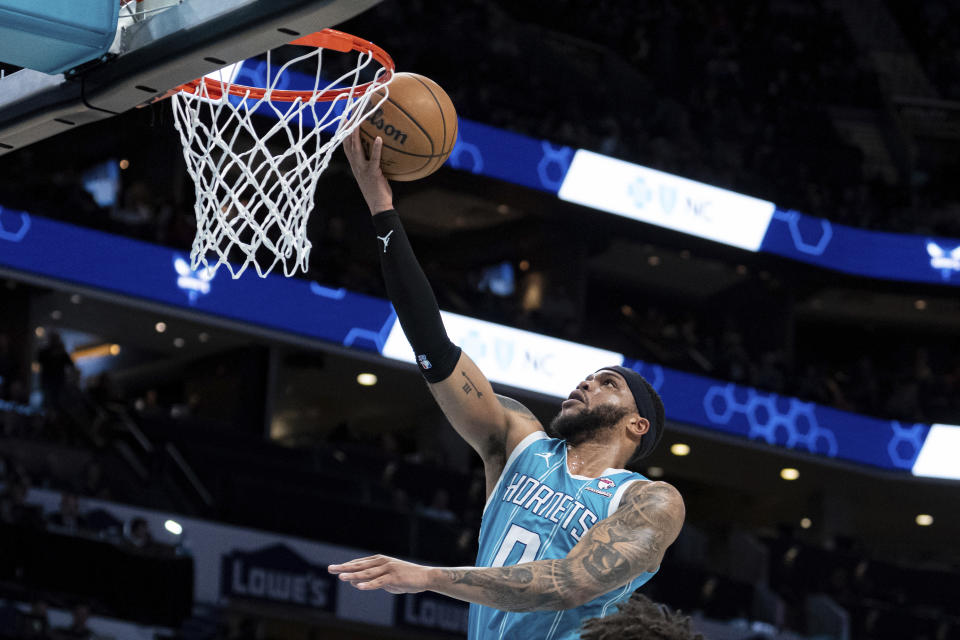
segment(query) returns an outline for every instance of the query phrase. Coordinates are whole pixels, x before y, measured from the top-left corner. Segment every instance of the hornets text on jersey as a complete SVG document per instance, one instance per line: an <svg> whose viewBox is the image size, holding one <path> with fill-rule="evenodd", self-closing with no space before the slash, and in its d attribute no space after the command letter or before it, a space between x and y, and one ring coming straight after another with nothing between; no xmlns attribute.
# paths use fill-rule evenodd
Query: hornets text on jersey
<svg viewBox="0 0 960 640"><path fill-rule="evenodd" d="M478 567L497 567L539 560L564 558L587 530L597 522L615 512L627 487L638 480L647 480L642 475L621 469L607 469L596 479L571 474L568 469L565 441L551 438L538 430L520 442L511 454L497 483L489 497L484 512L479 536ZM655 571L642 574L626 585L574 609L559 611L507 612L475 604L470 605L468 637L472 640L570 640L578 638L581 625L587 619L615 612L617 604L629 598L631 593L654 576Z"/></svg>

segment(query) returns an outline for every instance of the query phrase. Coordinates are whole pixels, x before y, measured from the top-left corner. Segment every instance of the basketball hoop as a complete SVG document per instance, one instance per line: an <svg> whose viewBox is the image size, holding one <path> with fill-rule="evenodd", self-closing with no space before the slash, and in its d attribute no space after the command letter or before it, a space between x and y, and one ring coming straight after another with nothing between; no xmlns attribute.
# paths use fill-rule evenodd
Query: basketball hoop
<svg viewBox="0 0 960 640"><path fill-rule="evenodd" d="M311 244L307 237L307 222L313 207L317 180L328 165L333 152L360 123L365 115L385 101L395 67L388 53L370 42L330 28L295 40L289 44L310 47L312 51L289 60L274 70L269 51L264 65L259 63L261 86L249 86L234 81L250 73L239 63L177 87L173 99L176 128L179 132L188 170L195 184L197 231L191 251L191 268L215 270L224 264L236 280L252 263L260 277L265 277L280 262L287 277L308 269ZM321 79L324 50L358 54L353 68L331 81ZM311 78L290 69L316 64ZM255 127L257 112L270 117L269 125ZM312 83L307 89L287 89L283 86ZM373 79L361 84L362 74L374 72ZM324 142L321 131L331 136Z"/></svg>

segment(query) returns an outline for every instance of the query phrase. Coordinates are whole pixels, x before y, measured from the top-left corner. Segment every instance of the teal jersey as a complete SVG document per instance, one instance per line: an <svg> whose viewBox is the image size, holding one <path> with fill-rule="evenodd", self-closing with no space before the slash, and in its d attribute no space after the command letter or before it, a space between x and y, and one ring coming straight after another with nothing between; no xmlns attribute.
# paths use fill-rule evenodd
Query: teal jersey
<svg viewBox="0 0 960 640"><path fill-rule="evenodd" d="M633 483L647 480L642 475L621 469L607 469L596 479L571 474L568 469L565 441L551 438L540 430L525 438L511 454L497 483L489 497L484 512L479 536L478 567L496 567L546 559L563 559L591 526L615 512L626 489ZM617 604L628 599L634 591L654 575L655 571L643 574L627 584L574 609L559 611L507 612L475 604L470 604L468 636L471 640L569 640L578 638L584 620L616 612Z"/></svg>

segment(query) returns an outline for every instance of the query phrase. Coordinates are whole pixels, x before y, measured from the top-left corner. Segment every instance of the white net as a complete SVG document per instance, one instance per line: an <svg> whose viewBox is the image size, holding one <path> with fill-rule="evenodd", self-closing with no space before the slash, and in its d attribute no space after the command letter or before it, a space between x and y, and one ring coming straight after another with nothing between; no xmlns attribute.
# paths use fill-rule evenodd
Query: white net
<svg viewBox="0 0 960 640"><path fill-rule="evenodd" d="M188 170L195 183L197 233L191 250L191 268L216 270L223 264L236 279L252 264L260 277L264 277L280 264L286 277L308 269L311 243L307 237L307 223L314 206L314 195L318 178L327 167L336 148L361 123L363 116L386 99L387 91L376 91L388 85L393 76L377 65L371 53L356 52L356 65L332 81L321 80L324 49L312 48L310 53L291 59L274 71L268 52L264 69L262 59L258 64L258 71L265 74L262 94L243 87L243 97L229 94L239 63L210 75L213 86L201 81L194 92L179 91L173 98L176 127L180 134ZM315 57L316 67L311 97L287 102L274 99L294 82L287 74L297 75L296 81L302 86L304 76L290 68L302 69L305 63L312 65ZM375 70L374 77L366 92L359 96L357 88L362 76ZM346 89L330 102L316 100L322 92L335 89Z"/></svg>

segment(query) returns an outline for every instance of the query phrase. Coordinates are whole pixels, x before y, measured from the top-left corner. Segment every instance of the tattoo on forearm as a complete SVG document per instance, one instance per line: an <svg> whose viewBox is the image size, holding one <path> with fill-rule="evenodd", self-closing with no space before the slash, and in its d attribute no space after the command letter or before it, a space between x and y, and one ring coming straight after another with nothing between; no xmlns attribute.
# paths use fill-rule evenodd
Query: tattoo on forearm
<svg viewBox="0 0 960 640"><path fill-rule="evenodd" d="M478 398L482 398L484 394L483 393L464 371L461 371L463 377L465 381L462 387L463 390L466 395L469 395L471 391L475 392Z"/></svg>
<svg viewBox="0 0 960 640"><path fill-rule="evenodd" d="M476 569L449 569L445 570L452 583L480 588L480 592L475 599L501 610L512 611L557 610L567 608L574 577L569 570L569 564L564 560L547 560L504 567Z"/></svg>

